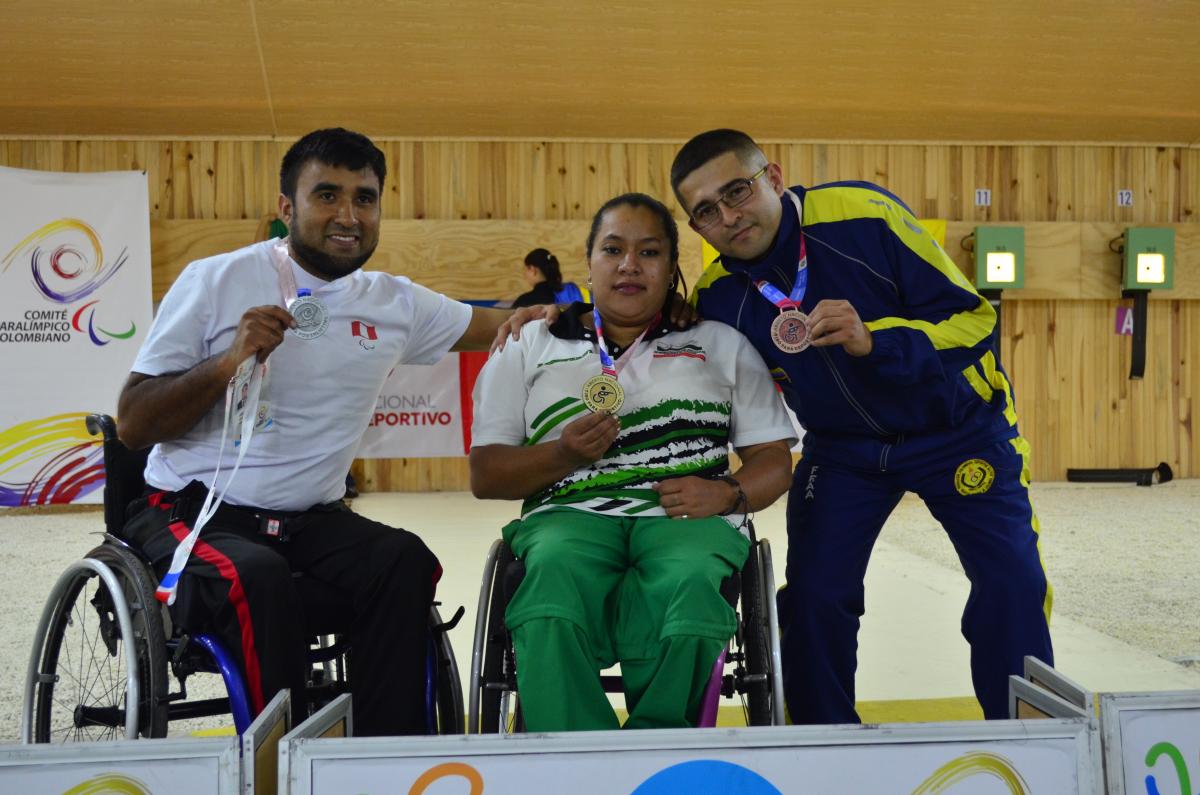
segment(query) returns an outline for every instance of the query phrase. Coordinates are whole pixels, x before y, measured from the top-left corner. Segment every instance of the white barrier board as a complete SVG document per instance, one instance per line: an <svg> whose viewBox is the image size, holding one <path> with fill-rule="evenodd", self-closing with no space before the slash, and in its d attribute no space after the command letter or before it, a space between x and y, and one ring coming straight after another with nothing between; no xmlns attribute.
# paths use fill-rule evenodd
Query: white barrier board
<svg viewBox="0 0 1200 795"><path fill-rule="evenodd" d="M1200 691L1107 694L1101 695L1101 720L1108 791L1116 795L1172 795L1180 792L1193 795L1200 780Z"/></svg>
<svg viewBox="0 0 1200 795"><path fill-rule="evenodd" d="M240 761L236 737L204 739L168 739L103 742L62 745L18 745L0 746L0 792L27 795L92 795L114 793L125 795L237 795L240 781Z"/></svg>
<svg viewBox="0 0 1200 795"><path fill-rule="evenodd" d="M568 793L572 795L775 795L779 793L869 792L926 795L945 792L1006 795L1092 793L1100 791L1093 772L1100 741L1084 720L1041 720L841 727L780 727L526 735L508 737L372 738L288 741L288 784L291 795L350 793L365 795L527 795L531 793Z"/></svg>

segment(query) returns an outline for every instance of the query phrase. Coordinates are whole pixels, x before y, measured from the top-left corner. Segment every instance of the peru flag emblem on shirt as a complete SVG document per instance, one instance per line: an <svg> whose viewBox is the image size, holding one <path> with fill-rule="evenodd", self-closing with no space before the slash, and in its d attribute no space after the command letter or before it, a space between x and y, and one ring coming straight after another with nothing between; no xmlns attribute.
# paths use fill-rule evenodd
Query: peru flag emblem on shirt
<svg viewBox="0 0 1200 795"><path fill-rule="evenodd" d="M359 320L355 320L351 323L353 336L373 341L378 339L375 327Z"/></svg>

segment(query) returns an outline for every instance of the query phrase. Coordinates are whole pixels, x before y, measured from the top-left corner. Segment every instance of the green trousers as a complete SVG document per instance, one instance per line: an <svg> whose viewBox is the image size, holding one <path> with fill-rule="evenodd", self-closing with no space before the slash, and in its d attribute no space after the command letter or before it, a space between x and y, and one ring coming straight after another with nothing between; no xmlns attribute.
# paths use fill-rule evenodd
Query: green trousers
<svg viewBox="0 0 1200 795"><path fill-rule="evenodd" d="M599 671L620 661L628 713L627 728L683 727L695 725L701 697L717 655L736 629L736 614L719 592L721 581L741 567L748 555L749 541L720 517L686 520L663 517L622 518L563 508L539 513L504 527L504 538L528 571L507 610L506 622L513 634L520 700L528 731L616 729L619 722L600 684Z"/></svg>

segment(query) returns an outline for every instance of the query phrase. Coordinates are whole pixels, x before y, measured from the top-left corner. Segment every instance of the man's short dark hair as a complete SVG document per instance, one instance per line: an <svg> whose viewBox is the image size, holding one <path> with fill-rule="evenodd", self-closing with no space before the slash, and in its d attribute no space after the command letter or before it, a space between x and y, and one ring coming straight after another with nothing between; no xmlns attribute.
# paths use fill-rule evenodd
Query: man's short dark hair
<svg viewBox="0 0 1200 795"><path fill-rule="evenodd" d="M763 157L761 150L751 137L745 133L734 129L715 129L696 135L683 146L673 160L670 175L672 190L683 207L683 201L679 193L679 185L691 173L713 159L728 152L733 152L745 165L756 165L756 156Z"/></svg>
<svg viewBox="0 0 1200 795"><path fill-rule="evenodd" d="M300 172L309 161L315 160L326 165L356 171L369 166L377 176L382 190L387 171L385 154L365 135L342 128L327 128L308 133L291 146L283 158L280 173L280 192L294 201Z"/></svg>

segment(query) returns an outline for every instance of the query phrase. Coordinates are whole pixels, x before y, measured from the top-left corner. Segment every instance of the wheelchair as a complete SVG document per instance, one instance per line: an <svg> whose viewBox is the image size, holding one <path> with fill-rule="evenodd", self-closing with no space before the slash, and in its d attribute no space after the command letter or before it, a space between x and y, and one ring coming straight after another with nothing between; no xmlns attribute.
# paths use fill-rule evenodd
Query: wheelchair
<svg viewBox="0 0 1200 795"><path fill-rule="evenodd" d="M748 726L785 725L778 625L770 541L756 538L752 523L749 527L751 545L746 564L723 582L722 594L738 612L736 633L717 659L701 702L698 726L715 727L719 698L740 698ZM516 666L511 634L504 623L505 611L525 573L524 563L515 558L510 548L500 539L493 542L486 559L477 608L470 673L467 732L508 734L525 730L517 689ZM606 693L622 693L621 676L601 675L601 683Z"/></svg>
<svg viewBox="0 0 1200 795"><path fill-rule="evenodd" d="M102 435L105 473L103 541L62 573L46 602L36 630L25 683L21 733L23 743L67 742L166 737L170 721L231 714L237 734L242 734L254 718L241 671L232 655L215 636L189 633L172 623L169 610L155 598L157 579L146 557L117 536L125 520L125 507L145 490L142 476L148 451L130 451L118 440L113 418L99 414L87 417L87 428L94 435ZM312 579L294 575L312 634L306 695L313 710L349 689L345 674L346 657L354 652L336 633L350 607L335 590ZM466 612L461 606L449 622L442 622L435 602L430 612L426 669L426 715L429 734L459 734L463 732L463 701L458 669L447 634ZM187 679L195 673L220 673L227 695L223 698L188 700ZM179 688L171 693L170 672Z"/></svg>

